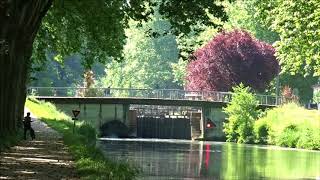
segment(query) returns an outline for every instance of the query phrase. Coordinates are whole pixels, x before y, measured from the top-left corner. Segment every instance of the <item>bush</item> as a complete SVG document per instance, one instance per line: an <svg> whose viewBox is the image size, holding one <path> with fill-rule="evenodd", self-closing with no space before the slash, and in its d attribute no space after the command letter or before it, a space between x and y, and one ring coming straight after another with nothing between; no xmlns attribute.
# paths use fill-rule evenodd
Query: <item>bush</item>
<svg viewBox="0 0 320 180"><path fill-rule="evenodd" d="M251 88L245 87L241 83L238 87L233 88L234 92L232 96L232 100L224 110L228 116L228 121L224 125L224 131L227 137L227 141L242 143L253 143L254 141L253 125L255 120L258 116L259 112L257 109L258 105L258 102L253 94L249 92Z"/></svg>
<svg viewBox="0 0 320 180"><path fill-rule="evenodd" d="M293 147L309 149L316 149L320 150L320 118L319 113L315 110L307 110L301 107L294 103L290 103L267 111L265 116L261 117L256 121L254 126L255 134L255 141L259 143L265 143L267 139L267 144L270 144L288 147Z"/></svg>
<svg viewBox="0 0 320 180"><path fill-rule="evenodd" d="M288 127L284 128L284 129L276 139L276 145L288 147L296 147L297 143L299 139L299 132L296 125L289 125Z"/></svg>
<svg viewBox="0 0 320 180"><path fill-rule="evenodd" d="M254 128L255 138L256 143L265 144L269 143L268 142L268 138L269 132L270 127L268 125L266 121L260 121L257 123L255 123Z"/></svg>
<svg viewBox="0 0 320 180"><path fill-rule="evenodd" d="M316 92L313 96L313 101L316 103L320 103L320 91Z"/></svg>
<svg viewBox="0 0 320 180"><path fill-rule="evenodd" d="M82 123L78 129L79 134L80 134L85 137L86 144L91 145L95 145L96 139L96 130L89 124L84 123L83 125Z"/></svg>
<svg viewBox="0 0 320 180"><path fill-rule="evenodd" d="M299 148L312 149L319 149L320 151L320 132L313 128L314 129L308 128L306 128L300 133L300 137L297 143L297 147Z"/></svg>

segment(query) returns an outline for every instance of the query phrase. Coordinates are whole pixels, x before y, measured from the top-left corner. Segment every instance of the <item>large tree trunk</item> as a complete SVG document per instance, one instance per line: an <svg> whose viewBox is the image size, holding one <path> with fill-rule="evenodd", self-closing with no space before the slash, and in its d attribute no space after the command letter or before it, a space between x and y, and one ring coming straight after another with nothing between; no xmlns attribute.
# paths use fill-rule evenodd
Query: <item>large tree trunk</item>
<svg viewBox="0 0 320 180"><path fill-rule="evenodd" d="M52 0L0 0L0 136L10 133L11 134L16 132L17 128L23 117L24 106L26 97L26 83L31 65L32 44L41 23L42 18L44 17L52 3Z"/></svg>

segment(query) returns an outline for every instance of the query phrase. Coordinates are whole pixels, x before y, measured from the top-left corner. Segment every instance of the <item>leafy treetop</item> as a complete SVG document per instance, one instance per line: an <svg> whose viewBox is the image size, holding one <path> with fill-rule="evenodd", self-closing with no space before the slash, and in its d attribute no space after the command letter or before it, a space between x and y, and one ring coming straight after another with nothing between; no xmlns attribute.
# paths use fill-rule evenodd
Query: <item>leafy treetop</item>
<svg viewBox="0 0 320 180"><path fill-rule="evenodd" d="M249 86L256 90L263 90L279 71L279 66L274 54L274 48L269 44L256 40L247 32L239 30L235 30L230 32L223 32L214 37L211 41L202 48L198 49L194 54L187 68L187 89L194 90L205 90L228 91L234 86L243 83L247 86Z"/></svg>
<svg viewBox="0 0 320 180"><path fill-rule="evenodd" d="M84 66L90 68L94 61L104 62L110 58L106 57L113 57L117 59L122 59L122 54L123 46L126 42L126 38L124 30L128 25L129 18L140 21L147 20L151 14L153 14L155 8L159 8L159 12L170 21L174 33L188 33L190 25L198 23L209 24L213 24L208 17L208 13L225 20L226 16L221 5L217 5L215 1L199 0L153 0L149 1L143 0L120 1L116 0L104 1L105 0L86 1L70 0L68 1L54 1L53 6L49 11L43 21L34 44L34 50L33 59L36 64L41 64L45 56L44 50L52 51L58 54L56 59L62 61L62 57L71 53L77 52L82 54L85 59Z"/></svg>
<svg viewBox="0 0 320 180"><path fill-rule="evenodd" d="M320 15L319 11L320 7L320 0L294 0L296 1L288 0L253 0L253 7L255 7L256 15L260 21L262 23L269 27L274 31L278 33L281 39L276 44L276 56L279 58L283 72L288 72L292 74L300 74L320 76Z"/></svg>

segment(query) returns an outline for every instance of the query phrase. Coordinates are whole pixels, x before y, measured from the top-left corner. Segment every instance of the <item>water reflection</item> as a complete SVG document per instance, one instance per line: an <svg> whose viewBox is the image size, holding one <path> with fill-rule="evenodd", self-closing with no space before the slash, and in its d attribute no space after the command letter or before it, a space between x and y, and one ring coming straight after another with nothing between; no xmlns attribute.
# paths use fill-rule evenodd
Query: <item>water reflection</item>
<svg viewBox="0 0 320 180"><path fill-rule="evenodd" d="M139 167L143 173L141 179L235 179L315 179L320 176L320 152L283 149L274 149L264 146L259 146L241 145L230 143L200 142L195 142L179 140L166 140L124 139L103 139L100 144L101 148L107 156L116 161L127 161Z"/></svg>

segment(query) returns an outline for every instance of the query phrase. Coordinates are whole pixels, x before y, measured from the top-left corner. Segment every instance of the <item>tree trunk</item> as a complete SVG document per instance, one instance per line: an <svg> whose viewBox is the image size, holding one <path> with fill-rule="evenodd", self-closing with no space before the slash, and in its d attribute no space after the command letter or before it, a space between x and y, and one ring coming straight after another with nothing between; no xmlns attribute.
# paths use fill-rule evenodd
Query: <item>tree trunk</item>
<svg viewBox="0 0 320 180"><path fill-rule="evenodd" d="M10 133L11 134L15 133L19 124L23 117L24 106L26 97L26 83L31 65L32 44L41 23L42 18L44 17L52 3L52 0L0 0L0 136Z"/></svg>

